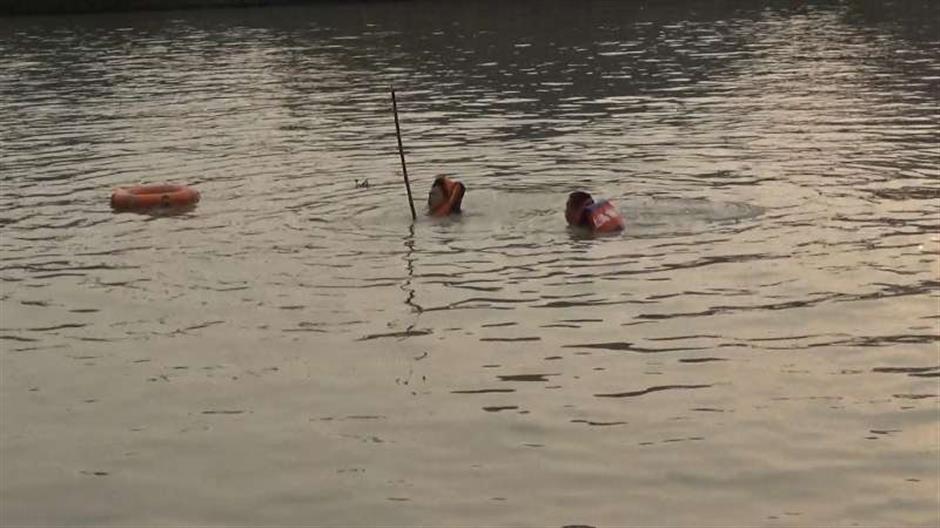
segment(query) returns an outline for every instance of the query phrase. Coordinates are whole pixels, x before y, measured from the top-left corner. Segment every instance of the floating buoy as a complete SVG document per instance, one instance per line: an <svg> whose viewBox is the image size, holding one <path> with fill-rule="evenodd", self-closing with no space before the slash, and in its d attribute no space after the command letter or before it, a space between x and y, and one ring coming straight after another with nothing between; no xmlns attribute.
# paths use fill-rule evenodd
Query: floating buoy
<svg viewBox="0 0 940 528"><path fill-rule="evenodd" d="M191 206L199 202L200 198L199 192L192 188L184 185L170 184L159 184L155 185L140 185L115 189L110 198L111 207L116 210L144 210L159 207L184 207Z"/></svg>

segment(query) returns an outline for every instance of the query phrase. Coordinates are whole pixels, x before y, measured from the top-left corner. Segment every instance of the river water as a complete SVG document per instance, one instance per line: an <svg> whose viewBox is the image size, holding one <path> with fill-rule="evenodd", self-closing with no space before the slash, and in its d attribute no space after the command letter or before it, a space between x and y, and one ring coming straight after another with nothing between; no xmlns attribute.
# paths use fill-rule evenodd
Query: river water
<svg viewBox="0 0 940 528"><path fill-rule="evenodd" d="M935 4L899 3L876 9L824 3L634 3L560 2L349 3L277 8L0 19L0 300L0 524L7 526L569 526L935 526L940 519L940 189L939 178L940 21ZM401 177L388 89L396 85L408 166L419 211L434 175L448 173L469 187L459 219L411 221ZM167 181L191 184L204 199L192 210L115 214L107 201L116 186ZM612 199L628 220L623 234L593 238L566 229L562 210L567 193L578 188Z"/></svg>

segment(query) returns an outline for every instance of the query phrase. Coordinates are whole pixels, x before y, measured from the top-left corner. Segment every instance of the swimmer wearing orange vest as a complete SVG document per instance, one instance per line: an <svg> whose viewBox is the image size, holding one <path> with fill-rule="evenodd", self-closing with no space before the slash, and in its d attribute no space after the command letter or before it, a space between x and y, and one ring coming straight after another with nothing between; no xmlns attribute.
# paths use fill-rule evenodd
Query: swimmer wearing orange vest
<svg viewBox="0 0 940 528"><path fill-rule="evenodd" d="M436 177L432 185L428 198L428 208L430 216L441 217L461 213L461 203L466 190L464 185L458 181L452 180L446 176L441 175Z"/></svg>
<svg viewBox="0 0 940 528"><path fill-rule="evenodd" d="M582 191L577 191L570 194L568 198L565 215L569 226L585 228L595 233L608 233L622 230L626 226L623 218L610 201L606 200L595 202L591 195Z"/></svg>

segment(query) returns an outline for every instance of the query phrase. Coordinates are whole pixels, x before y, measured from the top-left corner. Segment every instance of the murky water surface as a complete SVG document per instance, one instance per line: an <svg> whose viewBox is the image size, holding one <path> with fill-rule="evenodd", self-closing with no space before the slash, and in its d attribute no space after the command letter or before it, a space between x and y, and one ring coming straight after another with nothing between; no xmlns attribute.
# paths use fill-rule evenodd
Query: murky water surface
<svg viewBox="0 0 940 528"><path fill-rule="evenodd" d="M0 523L5 525L640 526L936 526L940 488L938 163L940 70L937 5L909 8L911 2L873 11L823 4L707 8L678 2L653 9L625 2L397 3L0 20L0 232L2 307L0 342ZM411 222L401 181L388 90L396 84L410 172L420 206L435 173L453 174L469 187L461 219ZM183 214L114 214L107 199L116 185L181 181L201 190L203 203ZM581 188L615 200L629 224L623 235L592 239L566 230L562 210L567 192Z"/></svg>

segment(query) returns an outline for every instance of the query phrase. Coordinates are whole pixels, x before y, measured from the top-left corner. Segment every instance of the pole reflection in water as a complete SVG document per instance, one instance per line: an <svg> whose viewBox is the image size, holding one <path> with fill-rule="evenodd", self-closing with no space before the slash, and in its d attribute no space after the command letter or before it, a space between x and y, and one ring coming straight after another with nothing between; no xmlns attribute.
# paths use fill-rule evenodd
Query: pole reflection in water
<svg viewBox="0 0 940 528"><path fill-rule="evenodd" d="M412 323L408 326L406 331L410 332L414 330L418 323L423 310L422 306L415 301L416 291L413 284L415 277L415 224L413 221L408 227L408 234L404 239L404 245L406 249L403 258L405 264L406 276L401 287L402 291L406 293L404 304L409 307L411 312L416 314Z"/></svg>

